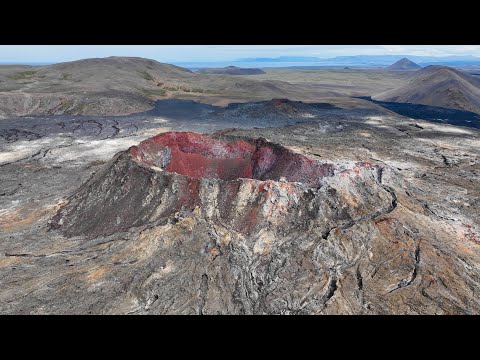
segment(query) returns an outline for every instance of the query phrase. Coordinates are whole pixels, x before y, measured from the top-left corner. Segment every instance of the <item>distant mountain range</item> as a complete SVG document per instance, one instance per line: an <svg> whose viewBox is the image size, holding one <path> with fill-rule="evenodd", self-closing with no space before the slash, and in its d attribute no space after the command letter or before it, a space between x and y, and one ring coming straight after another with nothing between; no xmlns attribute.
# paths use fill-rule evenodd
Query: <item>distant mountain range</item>
<svg viewBox="0 0 480 360"><path fill-rule="evenodd" d="M446 56L442 57L426 56L394 55L356 55L354 56L339 56L331 58L307 57L300 57L284 56L273 58L247 58L238 60L238 62L259 63L277 63L308 62L321 64L354 65L368 65L387 66L403 58L407 58L416 63L424 66L433 64L454 63L476 63L480 64L480 57L470 56Z"/></svg>
<svg viewBox="0 0 480 360"><path fill-rule="evenodd" d="M271 67L294 68L341 68L345 67L370 68L386 67L404 58L406 58L423 67L431 65L440 65L456 67L464 67L473 66L480 67L480 57L470 56L445 56L441 57L427 56L395 55L354 55L352 56L340 56L329 58L324 58L308 56L283 56L271 58L262 57L256 58L246 58L229 61L195 61L186 62L182 61L174 62L175 65L193 70L197 70L205 68L219 68L231 66L236 66L240 68L267 68ZM30 65L37 66L53 64L54 63L10 62L8 63L0 61L1 65Z"/></svg>
<svg viewBox="0 0 480 360"><path fill-rule="evenodd" d="M427 56L393 55L356 55L352 56L339 56L331 58L284 56L272 58L261 57L257 58L245 58L232 61L175 62L175 64L192 70L196 70L204 68L218 68L230 66L236 66L242 68L342 68L346 67L355 68L384 68L404 58L406 58L423 67L431 65L439 65L462 68L475 67L480 67L480 57L470 56L445 56L441 57Z"/></svg>

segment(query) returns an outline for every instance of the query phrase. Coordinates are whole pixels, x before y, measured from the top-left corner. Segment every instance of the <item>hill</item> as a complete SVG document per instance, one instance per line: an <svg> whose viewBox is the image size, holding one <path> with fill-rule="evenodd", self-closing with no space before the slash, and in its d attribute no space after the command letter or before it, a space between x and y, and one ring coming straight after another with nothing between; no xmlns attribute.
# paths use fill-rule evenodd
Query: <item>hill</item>
<svg viewBox="0 0 480 360"><path fill-rule="evenodd" d="M471 75L452 68L441 66L429 66L417 72L408 83L398 88L384 92L372 97L374 100L394 102L419 104L470 111L480 113L480 79Z"/></svg>
<svg viewBox="0 0 480 360"><path fill-rule="evenodd" d="M185 98L208 102L214 99L268 100L274 98L311 99L331 94L321 89L314 89L281 81L271 80L264 81L233 77L226 75L199 74L183 68L147 59L132 57L109 57L82 60L43 66L0 66L0 118L30 115L70 114L75 115L118 115L139 112L152 108L155 100L165 98Z"/></svg>
<svg viewBox="0 0 480 360"><path fill-rule="evenodd" d="M406 58L402 58L402 59L387 67L386 66L386 70L395 70L393 71L402 70L416 70L421 68L421 66L413 62Z"/></svg>

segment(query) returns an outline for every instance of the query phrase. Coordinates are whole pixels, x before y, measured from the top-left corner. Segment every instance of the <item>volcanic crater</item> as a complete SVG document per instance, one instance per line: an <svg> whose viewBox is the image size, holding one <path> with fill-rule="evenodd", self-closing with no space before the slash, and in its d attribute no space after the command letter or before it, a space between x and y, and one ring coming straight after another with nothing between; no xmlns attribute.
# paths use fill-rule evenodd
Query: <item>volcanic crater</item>
<svg viewBox="0 0 480 360"><path fill-rule="evenodd" d="M91 238L108 235L134 227L164 222L174 222L185 216L199 216L208 221L246 235L261 231L266 228L275 227L275 231L285 233L310 228L315 224L321 226L323 234L342 223L349 224L356 219L375 214L391 207L392 201L390 194L381 183L381 169L368 163L337 163L314 160L262 138L254 139L217 133L209 135L186 132L167 132L153 137L116 155L103 170L95 175L72 195L51 221L51 226L62 231L65 236L86 236Z"/></svg>
<svg viewBox="0 0 480 360"><path fill-rule="evenodd" d="M334 165L327 163L319 163L304 156L293 152L279 145L269 142L262 138L254 139L248 139L234 138L223 135L208 135L183 132L171 132L158 135L141 143L138 147L136 146L129 149L129 154L142 165L193 178L210 178L228 181L243 178L264 181L268 180L290 182L301 182L313 187L319 185L319 180L323 177L333 175Z"/></svg>

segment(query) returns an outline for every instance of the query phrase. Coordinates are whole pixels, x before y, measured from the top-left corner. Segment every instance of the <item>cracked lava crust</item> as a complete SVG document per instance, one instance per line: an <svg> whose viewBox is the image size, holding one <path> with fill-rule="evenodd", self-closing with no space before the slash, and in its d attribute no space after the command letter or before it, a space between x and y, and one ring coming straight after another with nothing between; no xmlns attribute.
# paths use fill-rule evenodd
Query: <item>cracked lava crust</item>
<svg viewBox="0 0 480 360"><path fill-rule="evenodd" d="M270 229L279 235L284 235L297 231L304 231L317 227L325 237L335 228L352 226L356 220L372 218L388 212L394 208L396 200L392 191L382 184L382 175L387 169L364 162L333 162L317 161L261 138L254 139L218 134L209 135L186 132L167 132L148 139L124 152L118 153L103 170L94 175L72 195L51 221L51 228L60 230L66 236L86 236L90 238L108 235L142 225L175 222L182 217L194 215L242 234L248 235Z"/></svg>

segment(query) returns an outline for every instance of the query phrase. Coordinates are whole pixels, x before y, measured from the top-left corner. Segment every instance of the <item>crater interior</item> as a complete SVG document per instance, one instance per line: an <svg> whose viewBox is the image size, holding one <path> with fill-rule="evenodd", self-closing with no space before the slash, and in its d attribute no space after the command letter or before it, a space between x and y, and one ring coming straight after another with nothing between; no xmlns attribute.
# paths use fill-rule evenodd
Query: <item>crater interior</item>
<svg viewBox="0 0 480 360"><path fill-rule="evenodd" d="M165 171L175 173L194 178L211 178L229 181L241 178L249 178L263 181L268 180L278 181L299 182L314 186L319 184L322 177L334 175L334 165L329 163L321 163L296 153L279 145L271 143L262 138L256 139L250 139L220 135L199 134L186 132L167 132L148 139L129 150L130 155L139 162L146 166L160 168Z"/></svg>

